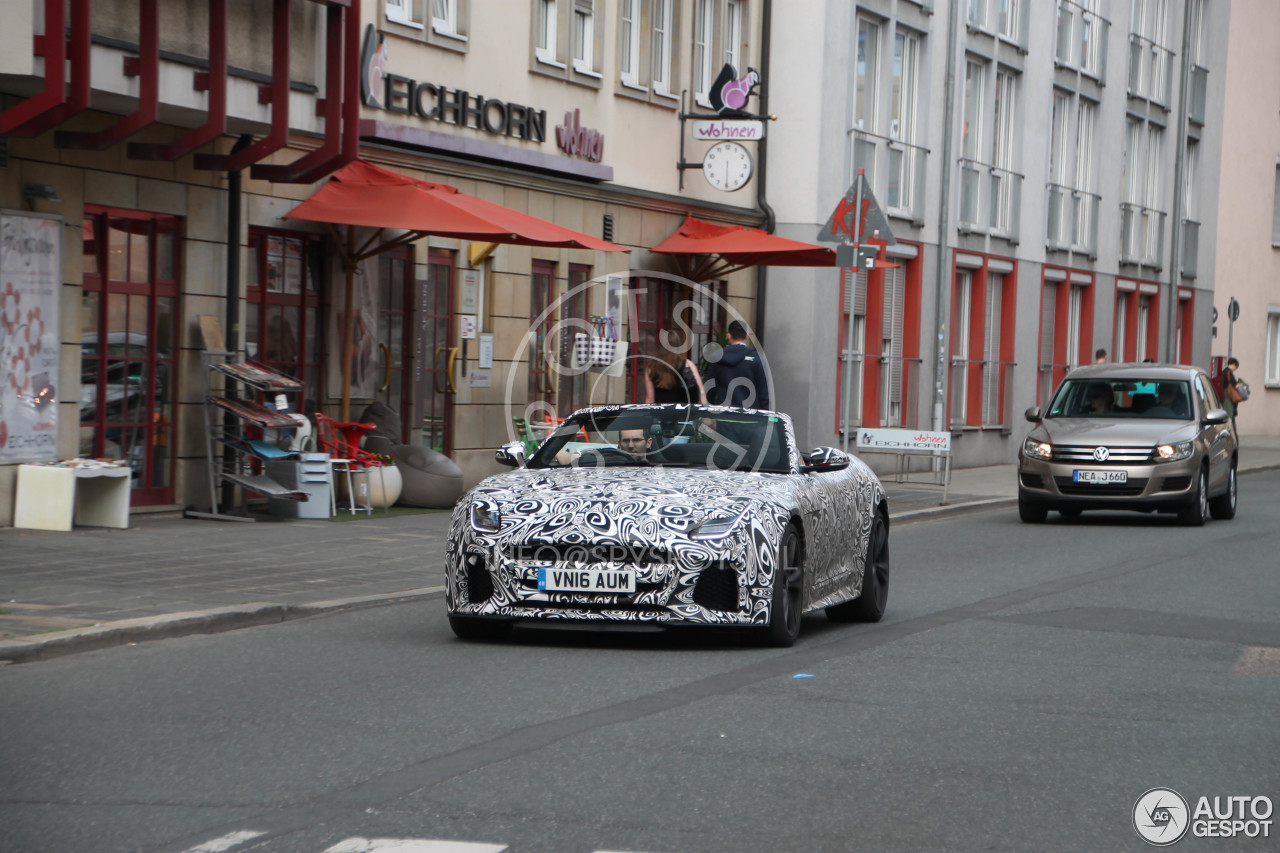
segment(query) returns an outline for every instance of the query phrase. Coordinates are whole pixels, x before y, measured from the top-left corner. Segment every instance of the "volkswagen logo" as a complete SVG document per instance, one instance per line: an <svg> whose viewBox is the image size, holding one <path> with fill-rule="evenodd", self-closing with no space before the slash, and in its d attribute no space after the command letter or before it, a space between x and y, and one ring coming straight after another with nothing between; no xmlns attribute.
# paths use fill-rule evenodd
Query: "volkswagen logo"
<svg viewBox="0 0 1280 853"><path fill-rule="evenodd" d="M1093 458L1097 461L1102 462L1108 460L1110 455L1108 447L1100 446L1094 449L1093 454Z"/></svg>

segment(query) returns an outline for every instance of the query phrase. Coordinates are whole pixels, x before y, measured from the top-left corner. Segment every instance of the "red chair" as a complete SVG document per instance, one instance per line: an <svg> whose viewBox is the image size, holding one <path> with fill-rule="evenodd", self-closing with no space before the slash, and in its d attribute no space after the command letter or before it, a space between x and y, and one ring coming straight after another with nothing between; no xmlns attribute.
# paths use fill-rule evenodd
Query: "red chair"
<svg viewBox="0 0 1280 853"><path fill-rule="evenodd" d="M337 507L334 492L334 473L344 473L351 513L362 511L372 512L372 503L361 505L356 500L353 485L353 475L364 474L367 482L371 469L378 468L385 496L385 479L382 472L383 461L376 455L358 446L364 435L376 428L376 423L338 422L322 413L316 412L317 441L320 451L329 454L330 462L331 508L336 515ZM384 507L384 511L389 512L389 508Z"/></svg>

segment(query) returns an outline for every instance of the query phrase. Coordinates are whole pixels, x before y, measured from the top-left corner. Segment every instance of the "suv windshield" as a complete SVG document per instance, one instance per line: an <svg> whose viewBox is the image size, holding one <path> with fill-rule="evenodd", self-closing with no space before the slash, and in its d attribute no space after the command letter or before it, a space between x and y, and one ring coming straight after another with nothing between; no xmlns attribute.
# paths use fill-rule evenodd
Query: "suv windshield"
<svg viewBox="0 0 1280 853"><path fill-rule="evenodd" d="M565 420L529 459L528 468L647 466L790 473L790 463L783 421L775 415L706 409L696 406L662 407L580 412Z"/></svg>
<svg viewBox="0 0 1280 853"><path fill-rule="evenodd" d="M1184 380L1163 380L1137 379L1113 380L1095 378L1066 380L1054 396L1047 417L1073 417L1147 419L1190 419L1194 410L1188 382Z"/></svg>

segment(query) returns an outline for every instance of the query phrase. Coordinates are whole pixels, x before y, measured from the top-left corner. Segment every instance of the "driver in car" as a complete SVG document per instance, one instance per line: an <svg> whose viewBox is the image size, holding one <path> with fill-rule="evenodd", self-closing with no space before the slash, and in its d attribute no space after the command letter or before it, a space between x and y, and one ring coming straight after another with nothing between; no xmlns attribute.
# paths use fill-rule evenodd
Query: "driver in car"
<svg viewBox="0 0 1280 853"><path fill-rule="evenodd" d="M647 435L644 429L624 429L619 431L618 449L637 459L645 460L654 449L653 438Z"/></svg>

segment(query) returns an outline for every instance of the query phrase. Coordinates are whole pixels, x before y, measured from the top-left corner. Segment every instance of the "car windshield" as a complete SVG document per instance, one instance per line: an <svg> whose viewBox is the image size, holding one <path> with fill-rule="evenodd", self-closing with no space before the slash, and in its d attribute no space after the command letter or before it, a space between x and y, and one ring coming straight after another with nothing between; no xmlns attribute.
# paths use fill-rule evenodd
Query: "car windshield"
<svg viewBox="0 0 1280 853"><path fill-rule="evenodd" d="M767 413L738 412L692 406L580 411L558 426L530 459L529 468L649 466L784 473L791 472L783 419Z"/></svg>
<svg viewBox="0 0 1280 853"><path fill-rule="evenodd" d="M1120 379L1093 378L1089 379L1069 379L1058 389L1049 408L1048 417L1056 418L1077 417L1136 419L1169 419L1186 420L1192 417L1193 405L1188 382L1184 380Z"/></svg>

